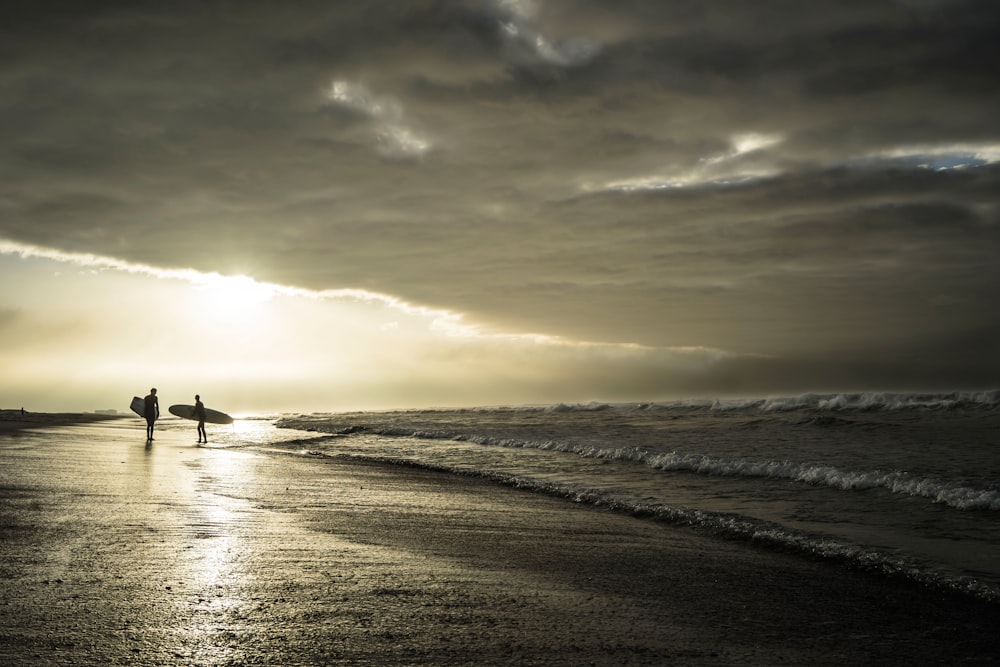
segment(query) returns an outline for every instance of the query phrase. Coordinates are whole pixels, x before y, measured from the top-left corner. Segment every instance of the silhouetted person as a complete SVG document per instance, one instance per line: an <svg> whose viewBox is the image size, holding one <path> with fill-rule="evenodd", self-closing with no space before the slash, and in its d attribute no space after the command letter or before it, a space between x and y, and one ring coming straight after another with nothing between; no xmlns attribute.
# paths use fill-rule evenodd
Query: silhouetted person
<svg viewBox="0 0 1000 667"><path fill-rule="evenodd" d="M195 402L193 414L198 420L198 424L197 428L198 434L198 441L200 444L203 440L207 444L207 435L205 429L205 419L206 417L204 404L202 402L199 395L195 395Z"/></svg>
<svg viewBox="0 0 1000 667"><path fill-rule="evenodd" d="M147 439L151 441L153 437L154 426L155 420L159 418L160 414L156 388L152 388L147 396L144 397L144 413L147 423Z"/></svg>

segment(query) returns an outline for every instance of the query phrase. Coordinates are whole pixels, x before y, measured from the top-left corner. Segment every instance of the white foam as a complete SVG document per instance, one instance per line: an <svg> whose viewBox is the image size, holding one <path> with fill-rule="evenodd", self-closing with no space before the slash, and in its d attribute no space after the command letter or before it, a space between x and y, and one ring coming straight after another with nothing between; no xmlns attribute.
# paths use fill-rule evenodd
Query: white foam
<svg viewBox="0 0 1000 667"><path fill-rule="evenodd" d="M704 475L752 477L782 479L847 491L883 488L898 494L926 498L962 510L981 510L1000 511L1000 492L931 478L924 478L898 471L853 471L825 465L740 458L735 459L676 453L655 453L639 448L604 448L591 445L581 445L560 441L531 441L483 436L458 435L445 431L414 431L406 429L382 429L375 431L380 435L434 439L446 439L472 442L483 445L544 450L575 454L583 457L634 462L644 464L658 470L691 472Z"/></svg>
<svg viewBox="0 0 1000 667"><path fill-rule="evenodd" d="M759 545L845 563L853 567L889 576L906 578L927 585L959 592L990 601L1000 601L1000 590L972 578L931 572L902 557L890 556L877 550L785 527L774 523L737 514L706 511L687 507L655 503L647 504L627 500L599 490L554 483L525 476L492 470L458 468L446 465L373 455L337 454L337 458L380 462L483 478L511 487L567 499L573 502L592 505L676 525L703 529L728 538L745 540Z"/></svg>
<svg viewBox="0 0 1000 667"><path fill-rule="evenodd" d="M867 411L917 409L945 410L961 408L975 408L994 409L1000 406L1000 390L992 390L931 393L860 392L856 393L821 394L809 393L798 396L715 400L711 409L721 411L757 410L765 412L781 412L812 408L827 411L841 411L854 410Z"/></svg>

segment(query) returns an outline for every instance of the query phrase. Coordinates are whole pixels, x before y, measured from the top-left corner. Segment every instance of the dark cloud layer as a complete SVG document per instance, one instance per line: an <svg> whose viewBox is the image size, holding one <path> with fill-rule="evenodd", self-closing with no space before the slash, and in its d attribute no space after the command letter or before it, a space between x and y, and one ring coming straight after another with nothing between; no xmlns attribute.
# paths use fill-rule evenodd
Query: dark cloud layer
<svg viewBox="0 0 1000 667"><path fill-rule="evenodd" d="M579 340L718 348L747 358L685 381L708 390L826 386L996 384L1000 367L996 306L1000 250L1000 4L986 0L734 1L427 2L35 2L6 11L0 39L0 237L64 250L92 252L159 266L248 273L260 279L317 289L359 287L450 310L502 331L547 333Z"/></svg>

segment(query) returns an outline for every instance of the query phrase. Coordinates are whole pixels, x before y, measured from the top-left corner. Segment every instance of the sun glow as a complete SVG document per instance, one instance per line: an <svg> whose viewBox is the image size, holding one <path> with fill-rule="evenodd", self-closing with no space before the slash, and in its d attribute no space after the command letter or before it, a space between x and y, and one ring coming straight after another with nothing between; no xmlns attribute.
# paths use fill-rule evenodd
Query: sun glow
<svg viewBox="0 0 1000 667"><path fill-rule="evenodd" d="M226 276L215 274L207 274L194 287L200 317L217 325L231 324L240 326L252 324L259 325L265 318L267 310L266 306L276 294L273 288L242 275Z"/></svg>
<svg viewBox="0 0 1000 667"><path fill-rule="evenodd" d="M563 377L572 370L614 367L688 367L689 354L618 344L589 343L534 334L496 332L464 319L461 313L411 303L394 296L352 288L313 290L188 269L162 269L94 255L68 253L0 240L0 272L11 285L26 286L6 291L0 321L0 405L26 403L35 409L86 410L119 406L145 387L157 386L167 402L199 393L230 414L311 410L358 409L389 405L408 407L460 402L464 404L543 398L549 390L565 395ZM542 387L525 394L524 387Z"/></svg>

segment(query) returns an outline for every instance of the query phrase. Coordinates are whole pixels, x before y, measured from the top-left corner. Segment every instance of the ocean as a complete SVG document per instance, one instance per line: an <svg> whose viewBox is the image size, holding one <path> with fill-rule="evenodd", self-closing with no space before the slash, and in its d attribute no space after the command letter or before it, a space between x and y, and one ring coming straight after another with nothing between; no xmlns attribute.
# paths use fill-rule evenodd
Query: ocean
<svg viewBox="0 0 1000 667"><path fill-rule="evenodd" d="M844 565L1000 603L1000 391L923 394L875 393L809 395L738 400L701 400L628 404L590 404L281 415L259 420L261 429L228 433L221 427L218 445L237 444L275 448L311 457L382 462L489 479L500 484L709 533L750 546L836 561Z"/></svg>

